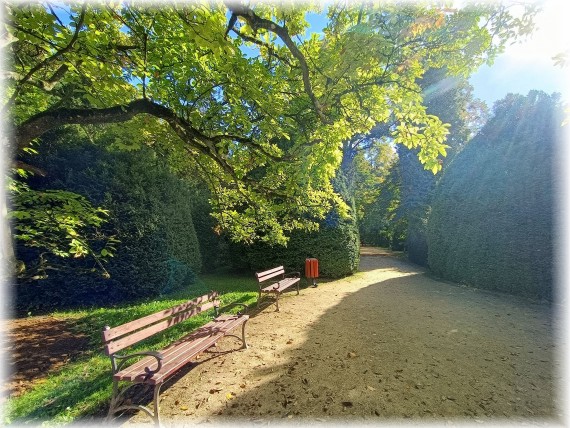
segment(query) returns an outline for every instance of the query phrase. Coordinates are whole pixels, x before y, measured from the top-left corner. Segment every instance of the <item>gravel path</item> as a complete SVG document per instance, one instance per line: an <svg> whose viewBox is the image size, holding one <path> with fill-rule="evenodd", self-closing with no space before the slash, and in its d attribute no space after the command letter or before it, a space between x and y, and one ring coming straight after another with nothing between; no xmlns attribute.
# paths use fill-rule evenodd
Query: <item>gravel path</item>
<svg viewBox="0 0 570 428"><path fill-rule="evenodd" d="M205 353L193 369L182 371L162 392L161 410L164 426L180 426L206 422L250 425L284 422L292 424L351 422L356 423L417 422L505 422L542 424L560 421L556 371L558 362L550 307L514 297L495 294L434 280L416 266L385 254L362 255L360 272L354 276L303 289L298 297L293 291L282 298L278 314L272 305L252 314L246 329L249 349L239 351L240 343L232 338L225 338L213 352ZM149 418L139 412L124 424L149 424Z"/></svg>

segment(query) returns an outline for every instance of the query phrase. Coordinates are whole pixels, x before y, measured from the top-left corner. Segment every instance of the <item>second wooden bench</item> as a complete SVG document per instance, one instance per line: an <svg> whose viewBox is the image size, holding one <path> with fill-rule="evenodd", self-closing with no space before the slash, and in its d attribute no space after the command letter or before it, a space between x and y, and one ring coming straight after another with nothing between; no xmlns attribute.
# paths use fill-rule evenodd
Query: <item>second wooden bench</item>
<svg viewBox="0 0 570 428"><path fill-rule="evenodd" d="M257 306L259 307L262 294L273 294L275 297L276 311L279 311L279 298L280 294L290 287L296 284L297 290L297 295L299 294L300 272L295 272L285 273L283 265L275 268L260 272L255 273L259 286L258 301Z"/></svg>

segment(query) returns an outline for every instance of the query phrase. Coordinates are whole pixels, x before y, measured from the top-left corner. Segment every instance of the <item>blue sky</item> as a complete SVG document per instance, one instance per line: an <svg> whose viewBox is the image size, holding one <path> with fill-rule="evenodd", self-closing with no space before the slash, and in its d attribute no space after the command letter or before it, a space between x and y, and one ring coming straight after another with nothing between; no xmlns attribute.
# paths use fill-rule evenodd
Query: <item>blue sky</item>
<svg viewBox="0 0 570 428"><path fill-rule="evenodd" d="M540 3L542 10L536 17L536 29L532 35L524 41L508 47L503 54L499 56L491 67L483 66L471 77L470 82L474 87L474 95L484 100L491 107L494 102L502 98L508 93L519 93L525 95L532 89L539 89L548 93L561 92L564 102L570 102L569 80L570 64L563 68L555 65L552 57L570 49L569 22L570 16L566 0L546 0Z"/></svg>
<svg viewBox="0 0 570 428"><path fill-rule="evenodd" d="M531 90L535 89L542 90L548 93L560 92L566 102L570 102L570 91L566 82L570 80L570 63L564 68L555 65L552 57L570 49L570 38L569 34L570 20L570 12L567 4L569 0L545 0L538 2L542 9L536 17L536 28L532 35L510 46L497 58L492 66L482 66L476 73L471 76L470 81L474 88L475 97L484 100L491 108L495 101L503 98L509 93L517 93L525 95ZM320 32L325 24L325 20L321 14L308 14L307 20L311 26L310 32ZM466 3L457 0L455 3Z"/></svg>

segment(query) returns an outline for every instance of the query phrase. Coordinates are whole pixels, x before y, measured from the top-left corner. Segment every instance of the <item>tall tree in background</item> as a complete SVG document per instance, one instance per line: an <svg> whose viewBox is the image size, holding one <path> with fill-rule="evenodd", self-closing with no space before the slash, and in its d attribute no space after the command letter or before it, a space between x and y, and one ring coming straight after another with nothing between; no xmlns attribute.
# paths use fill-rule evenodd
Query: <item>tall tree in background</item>
<svg viewBox="0 0 570 428"><path fill-rule="evenodd" d="M390 246L399 249L407 248L410 260L416 263L425 265L427 261L427 247L425 227L429 212L429 197L435 186L438 178L433 172L425 169L418 159L418 149L391 145L390 125L376 126L366 138L354 139L346 143L342 165L352 172L352 176L362 180L361 184L354 180L354 189L367 217L363 223L364 234L371 243ZM449 125L449 133L446 139L445 158L440 161L444 169L482 125L487 117L486 105L481 101L473 98L472 88L464 77L449 75L445 69L430 69L419 82L425 102L427 112L438 117L443 122ZM378 163L377 158L379 150L386 154L394 154L384 158L384 162ZM373 175L376 181L370 179L370 171L374 171ZM363 186L367 188L368 193L360 190ZM352 162L356 158L360 162Z"/></svg>
<svg viewBox="0 0 570 428"><path fill-rule="evenodd" d="M380 123L395 123L391 133L392 141L417 149L420 162L434 172L441 168L437 158L444 153L447 129L436 116L427 114L418 81L429 68L447 66L451 73L466 74L495 57L507 41L532 30L533 8L528 6L521 18L512 16L507 6L490 4L460 9L418 5L346 6L332 3L323 36L306 34L308 5L277 6L258 3L251 7L235 4L171 4L155 7L134 4L86 3L62 7L51 3L34 4L4 3L5 44L11 57L1 111L10 115L15 133L8 150L18 155L47 130L63 126L125 122L144 116L136 125L141 132L163 135L172 147L190 158L212 191L216 220L237 240L285 243L290 230L314 228L333 208L343 216L349 213L348 207L334 191L332 181L342 157L342 144L356 135L364 135ZM20 170L33 170L33 166L19 163Z"/></svg>

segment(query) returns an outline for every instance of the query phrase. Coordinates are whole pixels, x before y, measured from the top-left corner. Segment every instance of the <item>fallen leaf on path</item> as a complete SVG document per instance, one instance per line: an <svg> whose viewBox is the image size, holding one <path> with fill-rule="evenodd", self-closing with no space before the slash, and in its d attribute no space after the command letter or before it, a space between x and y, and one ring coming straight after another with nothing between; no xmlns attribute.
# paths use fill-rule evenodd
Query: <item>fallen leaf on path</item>
<svg viewBox="0 0 570 428"><path fill-rule="evenodd" d="M371 391L375 391L377 389L371 386L367 386L367 389Z"/></svg>
<svg viewBox="0 0 570 428"><path fill-rule="evenodd" d="M353 358L357 357L357 354L353 352L349 352L348 355L348 357Z"/></svg>

